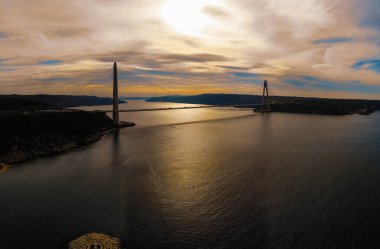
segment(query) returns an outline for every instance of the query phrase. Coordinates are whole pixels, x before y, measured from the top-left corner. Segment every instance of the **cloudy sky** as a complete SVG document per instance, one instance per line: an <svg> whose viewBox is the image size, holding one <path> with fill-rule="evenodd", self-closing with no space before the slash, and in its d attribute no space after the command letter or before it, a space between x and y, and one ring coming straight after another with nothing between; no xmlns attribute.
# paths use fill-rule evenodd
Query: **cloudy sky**
<svg viewBox="0 0 380 249"><path fill-rule="evenodd" d="M2 94L18 93L23 94L45 93L56 94L69 94L75 91L83 84L102 74L79 93L111 97L112 61L118 61L122 95L136 96L169 95L164 91L148 82L152 82L179 94L218 93L246 93L259 94L263 79L269 80L272 94L281 95L380 99L380 0L156 0L0 0L0 86Z"/></svg>

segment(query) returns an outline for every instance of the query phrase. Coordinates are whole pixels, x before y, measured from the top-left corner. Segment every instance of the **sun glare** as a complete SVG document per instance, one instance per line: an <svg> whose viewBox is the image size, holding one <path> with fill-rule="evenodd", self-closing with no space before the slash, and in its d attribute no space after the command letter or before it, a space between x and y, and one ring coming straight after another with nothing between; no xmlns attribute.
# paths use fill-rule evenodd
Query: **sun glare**
<svg viewBox="0 0 380 249"><path fill-rule="evenodd" d="M213 4L217 1L215 0L167 0L162 7L161 12L162 18L173 28L178 32L185 35L196 35L203 28L208 25L212 25L212 19L206 14L202 12L203 8L208 5Z"/></svg>

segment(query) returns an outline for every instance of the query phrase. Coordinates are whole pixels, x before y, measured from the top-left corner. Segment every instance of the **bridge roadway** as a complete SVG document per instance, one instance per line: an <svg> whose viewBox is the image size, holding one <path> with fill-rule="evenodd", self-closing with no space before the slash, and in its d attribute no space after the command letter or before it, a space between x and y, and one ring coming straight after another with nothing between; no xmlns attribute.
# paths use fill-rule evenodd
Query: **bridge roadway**
<svg viewBox="0 0 380 249"><path fill-rule="evenodd" d="M154 111L175 110L193 109L210 108L230 107L238 108L242 107L243 108L257 106L261 106L261 104L246 104L242 105L204 105L200 106L182 107L175 107L155 108L151 108L139 109L119 110L119 112L135 112ZM96 110L96 112L102 112L111 113L114 111L110 110Z"/></svg>
<svg viewBox="0 0 380 249"><path fill-rule="evenodd" d="M228 107L239 108L258 107L262 105L260 104L246 104L242 105L209 105L180 107L176 107L156 108L134 109L124 110L119 110L119 112L142 112L155 111L176 110L196 109L207 108L219 108ZM22 111L0 111L0 117L3 116L7 116L13 114L26 114L36 112L44 112L46 113L51 112L49 113L56 112L76 112L81 111L80 109L76 109L66 108L68 109L56 110L53 109L49 110L44 110ZM95 110L91 112L100 112L111 113L114 111L110 110Z"/></svg>

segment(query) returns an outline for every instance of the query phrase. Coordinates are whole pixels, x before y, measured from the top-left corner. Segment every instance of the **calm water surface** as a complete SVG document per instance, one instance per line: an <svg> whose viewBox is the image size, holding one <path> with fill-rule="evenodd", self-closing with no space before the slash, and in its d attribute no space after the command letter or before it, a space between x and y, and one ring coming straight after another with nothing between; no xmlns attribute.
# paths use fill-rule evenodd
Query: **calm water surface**
<svg viewBox="0 0 380 249"><path fill-rule="evenodd" d="M0 249L47 248L66 248L69 241L87 232L101 232L118 236L127 242L131 248L269 248L308 248L380 248L380 112L369 116L330 116L281 114L257 115L247 110L215 109L194 109L120 114L122 120L135 122L137 126L106 135L102 140L86 149L55 157L41 159L15 166L7 172L0 174ZM125 108L179 106L183 104L131 102ZM95 107L94 109L110 109L110 107Z"/></svg>

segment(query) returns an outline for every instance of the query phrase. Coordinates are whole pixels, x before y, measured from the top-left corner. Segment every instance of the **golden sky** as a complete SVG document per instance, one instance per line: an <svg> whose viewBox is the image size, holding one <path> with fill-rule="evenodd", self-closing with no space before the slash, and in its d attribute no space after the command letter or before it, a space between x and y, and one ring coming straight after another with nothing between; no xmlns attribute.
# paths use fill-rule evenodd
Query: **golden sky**
<svg viewBox="0 0 380 249"><path fill-rule="evenodd" d="M268 79L272 94L280 95L380 99L380 0L133 0L0 0L0 85L2 94L33 94L37 93L70 94L82 85L112 67L112 62L117 60L120 70L121 96L138 96L167 95L170 94L126 72L126 70L179 94L222 93L246 93L259 94L264 79ZM112 74L108 72L103 76L77 94L111 96Z"/></svg>

